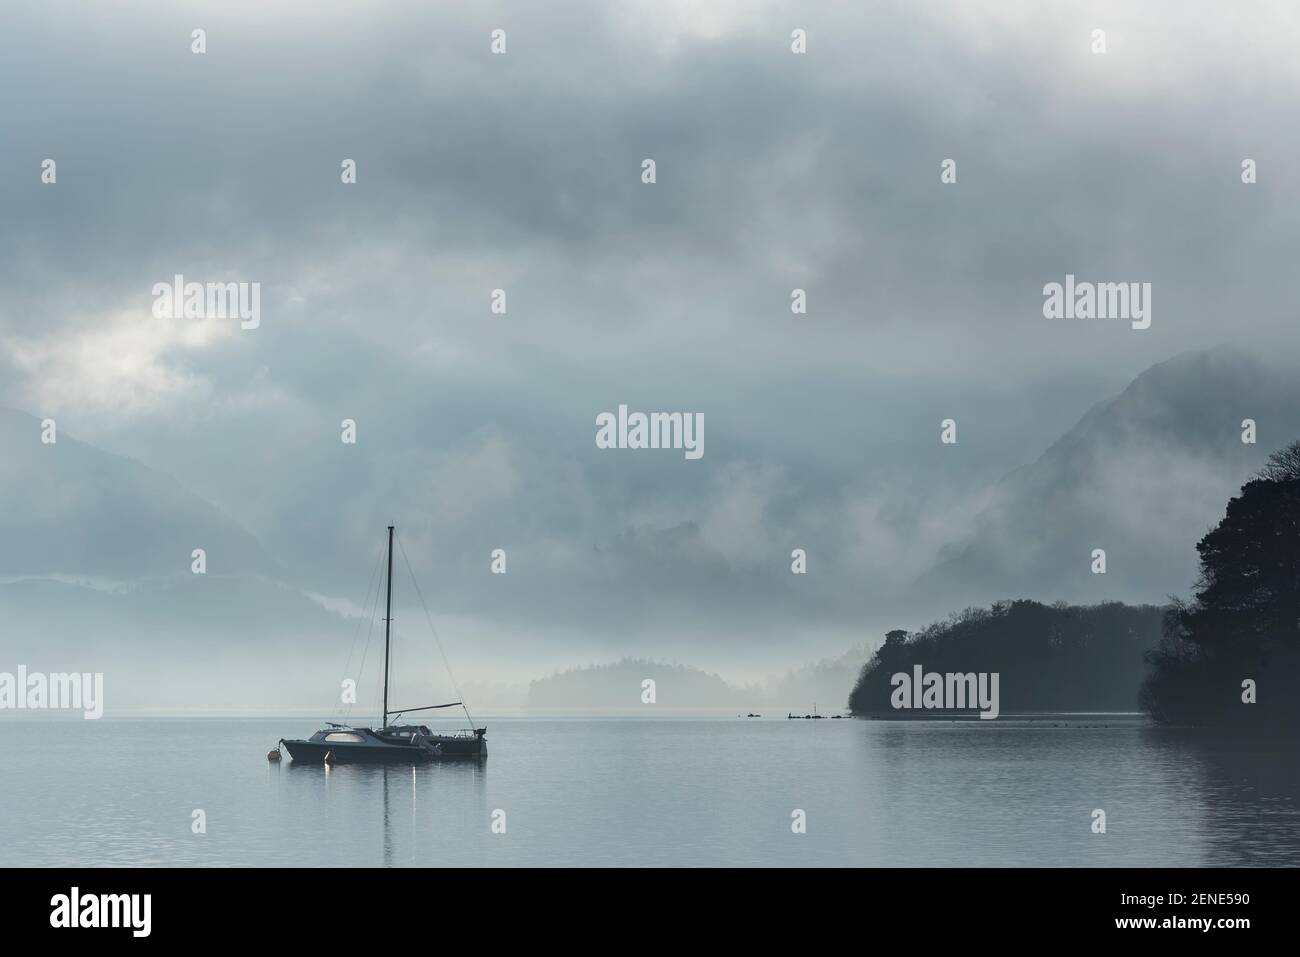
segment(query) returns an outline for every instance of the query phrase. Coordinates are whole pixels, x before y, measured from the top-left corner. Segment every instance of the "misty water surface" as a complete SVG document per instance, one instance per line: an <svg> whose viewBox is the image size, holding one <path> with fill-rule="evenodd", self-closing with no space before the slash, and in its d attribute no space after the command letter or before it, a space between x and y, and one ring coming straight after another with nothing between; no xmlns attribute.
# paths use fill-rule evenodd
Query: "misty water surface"
<svg viewBox="0 0 1300 957"><path fill-rule="evenodd" d="M0 844L5 865L759 865L1300 865L1300 776L1285 748L1214 742L1199 733L1148 728L1132 718L1098 717L1055 728L1047 721L947 722L789 721L773 716L762 719L487 719L491 755L485 763L377 767L270 764L264 754L279 738L309 734L318 724L300 719L18 720L0 722ZM1091 833L1093 809L1107 814L1107 834ZM207 833L191 833L193 810L206 812ZM795 809L806 811L807 833L790 830ZM506 834L491 833L496 809L506 811Z"/></svg>

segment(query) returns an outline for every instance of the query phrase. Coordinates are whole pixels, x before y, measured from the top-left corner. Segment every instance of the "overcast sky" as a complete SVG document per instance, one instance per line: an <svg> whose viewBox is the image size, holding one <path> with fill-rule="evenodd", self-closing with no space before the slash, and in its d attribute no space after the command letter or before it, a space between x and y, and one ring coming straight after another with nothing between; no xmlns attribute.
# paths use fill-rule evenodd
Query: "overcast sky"
<svg viewBox="0 0 1300 957"><path fill-rule="evenodd" d="M869 637L871 590L910 580L961 534L986 483L1035 457L1094 404L1168 356L1229 341L1272 354L1297 352L1293 256L1300 245L1299 7L1291 3L834 2L222 3L59 3L5 7L0 35L0 404L55 418L66 433L172 474L248 528L307 589L359 601L385 524L395 521L439 616L474 641L529 635L536 661L614 649L715 662L738 649L802 660ZM1045 320L1041 287L1065 277L1153 283L1152 327ZM598 450L594 417L623 403L635 410L703 412L706 455ZM174 276L261 283L262 324L153 318L151 287ZM958 455L938 444L940 418L959 419ZM790 576L790 548L807 547L814 575ZM489 553L507 549L508 575L489 574ZM807 289L808 316L790 314L793 288ZM357 446L339 442L341 419L357 420ZM507 290L508 314L489 314L492 289ZM1258 184L1241 184L1242 159L1258 162ZM57 161L57 184L40 183L42 159ZM940 163L956 160L957 184L940 184ZM807 30L807 54L790 52L793 29ZM342 160L356 160L357 184L340 183ZM192 29L206 29L207 53L191 53ZM641 183L642 159L657 161L657 183ZM506 30L507 54L489 52L495 28ZM1105 29L1107 52L1092 53L1092 30Z"/></svg>

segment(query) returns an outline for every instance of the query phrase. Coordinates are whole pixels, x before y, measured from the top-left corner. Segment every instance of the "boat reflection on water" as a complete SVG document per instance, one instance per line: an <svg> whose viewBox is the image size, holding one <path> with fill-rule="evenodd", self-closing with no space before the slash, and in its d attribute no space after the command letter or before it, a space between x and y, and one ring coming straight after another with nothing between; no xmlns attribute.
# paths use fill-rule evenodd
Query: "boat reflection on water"
<svg viewBox="0 0 1300 957"><path fill-rule="evenodd" d="M334 766L297 761L284 764L295 792L304 786L324 800L323 820L338 815L357 822L360 805L372 808L377 797L380 808L381 865L410 864L429 859L444 833L480 827L487 814L486 762L468 761L399 764L391 763L357 763ZM306 797L301 792L294 799L301 805ZM373 824L373 814L365 816Z"/></svg>

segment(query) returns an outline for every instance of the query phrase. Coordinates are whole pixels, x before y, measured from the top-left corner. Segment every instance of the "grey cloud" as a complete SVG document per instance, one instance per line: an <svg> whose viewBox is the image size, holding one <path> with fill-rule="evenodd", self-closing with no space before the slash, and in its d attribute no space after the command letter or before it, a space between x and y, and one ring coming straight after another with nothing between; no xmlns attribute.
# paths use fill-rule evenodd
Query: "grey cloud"
<svg viewBox="0 0 1300 957"><path fill-rule="evenodd" d="M1256 351L1294 352L1294 307L1283 287L1300 229L1296 205L1295 67L1280 39L1295 15L1283 6L1251 19L1226 4L1184 4L1161 20L1128 4L1014 4L983 11L961 4L614 5L590 3L320 9L314 5L208 5L7 12L0 68L6 144L0 151L0 401L62 421L72 434L172 474L258 539L295 585L347 598L383 524L396 520L446 614L479 621L506 646L547 631L559 647L655 649L707 635L737 653L759 645L795 648L810 634L857 640L922 602L894 592L969 533L986 485L1039 455L1092 405L1169 355L1234 338ZM261 281L264 325L198 343L150 333L149 288L177 272ZM705 413L709 448L701 463L596 450L593 416L620 404ZM1043 320L1040 287L1066 274L1153 281L1156 313L1151 331ZM1104 20L1112 45L1105 59L1086 54L1087 32ZM787 559L793 546L809 548L816 574L794 580ZM506 580L484 575L491 547L511 553ZM1260 161L1261 183L1243 188L1236 170L1245 155ZM959 418L959 446L939 446L938 421ZM509 316L488 316L488 290L507 289ZM511 53L492 58L486 34L507 27ZM809 56L788 54L792 26L809 29ZM810 316L789 315L792 287L809 289ZM39 185L38 161L58 158L59 185ZM188 53L190 28L209 30L207 56ZM342 447L337 424L356 418L361 443ZM958 160L958 186L938 185L939 162ZM358 185L338 183L342 158L359 161ZM638 164L656 158L660 182L643 187Z"/></svg>

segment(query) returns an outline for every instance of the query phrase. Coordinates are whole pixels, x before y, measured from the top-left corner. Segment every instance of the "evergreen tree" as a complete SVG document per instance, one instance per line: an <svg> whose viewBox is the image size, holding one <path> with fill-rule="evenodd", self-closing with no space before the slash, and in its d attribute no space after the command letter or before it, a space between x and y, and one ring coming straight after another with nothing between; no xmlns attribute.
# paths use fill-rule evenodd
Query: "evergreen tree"
<svg viewBox="0 0 1300 957"><path fill-rule="evenodd" d="M1273 454L1265 468L1228 503L1224 519L1198 543L1201 571L1193 602L1176 602L1165 617L1163 639L1149 659L1153 669L1142 690L1142 706L1158 721L1200 724L1245 724L1296 725L1300 712L1300 596L1300 445L1299 441ZM1254 684L1255 702L1248 703L1250 682Z"/></svg>

